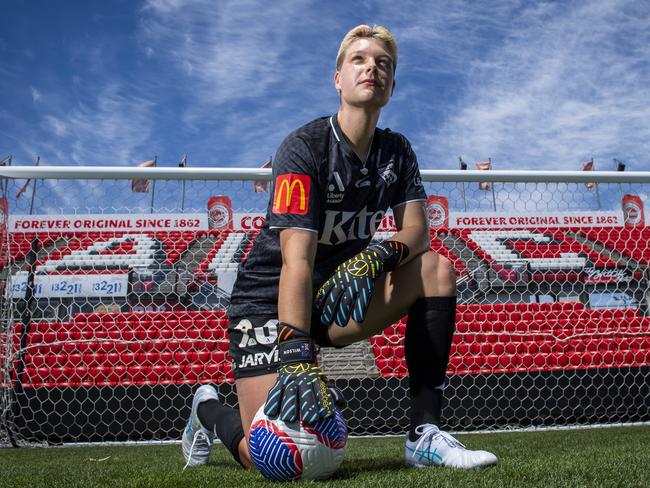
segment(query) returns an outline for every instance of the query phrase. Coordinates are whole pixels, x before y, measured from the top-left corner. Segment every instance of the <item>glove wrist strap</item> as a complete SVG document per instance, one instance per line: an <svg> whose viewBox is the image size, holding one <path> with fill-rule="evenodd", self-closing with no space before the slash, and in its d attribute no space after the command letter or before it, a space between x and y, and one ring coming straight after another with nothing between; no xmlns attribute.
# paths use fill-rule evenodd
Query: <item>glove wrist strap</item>
<svg viewBox="0 0 650 488"><path fill-rule="evenodd" d="M399 264L402 261L409 255L409 249L407 245L398 241L384 241L367 247L377 252L381 257L384 267L384 272L388 272L394 270Z"/></svg>
<svg viewBox="0 0 650 488"><path fill-rule="evenodd" d="M309 335L304 331L286 323L280 322L278 325L278 347L279 357L281 364L287 364L307 362L316 364L316 358L318 350L316 345Z"/></svg>

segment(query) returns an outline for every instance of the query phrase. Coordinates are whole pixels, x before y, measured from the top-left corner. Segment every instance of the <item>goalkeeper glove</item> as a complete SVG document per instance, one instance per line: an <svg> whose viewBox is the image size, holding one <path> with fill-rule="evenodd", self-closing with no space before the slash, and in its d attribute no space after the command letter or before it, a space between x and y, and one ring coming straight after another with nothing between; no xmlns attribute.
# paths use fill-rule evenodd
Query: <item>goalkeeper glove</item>
<svg viewBox="0 0 650 488"><path fill-rule="evenodd" d="M392 271L409 253L408 247L403 243L396 241L385 241L370 246L337 267L333 276L328 279L321 287L318 292L314 303L314 308L321 312L321 322L329 326L334 320L337 325L342 327L346 325L350 317L357 322L361 323L365 320L368 307L372 297L376 280L382 273Z"/></svg>
<svg viewBox="0 0 650 488"><path fill-rule="evenodd" d="M316 346L307 333L288 324L280 323L278 327L278 346L281 365L278 371L278 377L274 385L269 392L264 409L265 414L272 419L279 417L281 421L290 422L301 420L308 426L313 426L321 420L334 415L334 404L326 382L327 379L316 363Z"/></svg>

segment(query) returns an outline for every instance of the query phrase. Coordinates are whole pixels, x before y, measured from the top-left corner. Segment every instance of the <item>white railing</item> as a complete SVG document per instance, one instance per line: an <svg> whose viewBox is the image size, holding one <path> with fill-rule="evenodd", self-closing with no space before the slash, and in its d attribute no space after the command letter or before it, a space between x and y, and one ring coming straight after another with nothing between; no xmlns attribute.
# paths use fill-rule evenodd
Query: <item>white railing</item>
<svg viewBox="0 0 650 488"><path fill-rule="evenodd" d="M16 179L36 178L55 179L172 179L195 180L271 180L271 169L257 168L189 168L167 167L146 168L105 166L42 166L36 167L20 166L0 167L0 177ZM605 183L650 183L650 171L629 171L625 172L607 171L560 171L500 170L488 171L434 170L424 169L420 171L424 182L526 182Z"/></svg>

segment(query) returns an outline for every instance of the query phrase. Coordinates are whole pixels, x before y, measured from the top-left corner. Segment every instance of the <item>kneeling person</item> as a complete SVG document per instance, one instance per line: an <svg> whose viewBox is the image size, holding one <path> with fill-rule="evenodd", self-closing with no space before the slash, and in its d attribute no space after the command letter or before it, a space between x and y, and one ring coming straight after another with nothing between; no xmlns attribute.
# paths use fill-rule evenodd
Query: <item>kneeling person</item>
<svg viewBox="0 0 650 488"><path fill-rule="evenodd" d="M404 460L410 466L442 465L463 468L478 468L496 463L496 457L489 452L468 450L451 436L439 429L443 391L455 320L455 272L449 260L429 250L430 240L425 208L426 195L421 180L416 157L407 139L398 133L376 127L381 109L394 93L397 46L389 31L381 27L358 26L346 35L338 52L334 82L340 97L339 111L331 116L319 118L292 132L278 148L273 169L273 186L265 224L256 239L247 261L240 266L229 309L230 353L232 357L239 405L238 411L221 405L213 387L201 386L194 399L191 418L183 437L183 450L188 464L206 464L214 435L218 436L242 466L253 467L248 451L247 437L253 418L263 404L268 416L290 422L299 419L310 425L333 414L331 393L316 360L317 346L342 347L375 335L408 313L405 346L411 404L410 426L405 445ZM387 209L392 208L397 231L388 241L370 243Z"/></svg>

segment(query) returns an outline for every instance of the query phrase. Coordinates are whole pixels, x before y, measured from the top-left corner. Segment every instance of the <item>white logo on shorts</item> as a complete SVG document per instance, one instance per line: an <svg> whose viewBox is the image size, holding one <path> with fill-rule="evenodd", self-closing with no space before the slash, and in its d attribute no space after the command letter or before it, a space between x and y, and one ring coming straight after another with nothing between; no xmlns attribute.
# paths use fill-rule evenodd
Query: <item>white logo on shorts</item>
<svg viewBox="0 0 650 488"><path fill-rule="evenodd" d="M239 348L250 347L259 344L270 344L275 343L277 336L277 328L278 320L274 319L268 321L263 325L259 327L254 327L251 321L247 319L242 319L234 328L242 333L242 338L239 344Z"/></svg>

